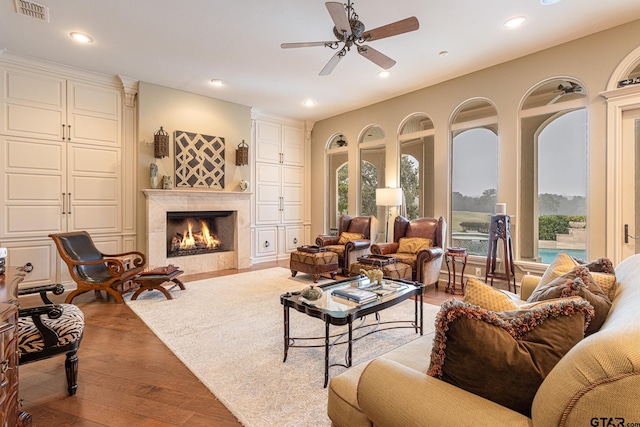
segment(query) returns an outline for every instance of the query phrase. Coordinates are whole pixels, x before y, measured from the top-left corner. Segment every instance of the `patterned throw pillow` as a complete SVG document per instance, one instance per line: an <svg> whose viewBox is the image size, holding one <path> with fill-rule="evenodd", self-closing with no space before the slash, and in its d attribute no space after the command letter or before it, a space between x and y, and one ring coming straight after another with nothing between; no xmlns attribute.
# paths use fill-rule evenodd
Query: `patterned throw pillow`
<svg viewBox="0 0 640 427"><path fill-rule="evenodd" d="M364 239L364 235L360 233L356 233L342 232L340 236L340 238L338 242L339 245L344 245L348 242L353 240L357 240Z"/></svg>
<svg viewBox="0 0 640 427"><path fill-rule="evenodd" d="M544 286L561 276L569 272L580 265L575 259L565 253L561 252L556 257L552 263L548 267L540 280L538 287ZM592 271L591 275L596 282L612 302L617 288L617 283L615 275L607 272L613 271L612 267L606 267L612 263L604 258L600 258L599 260L585 265L598 270L596 266L600 261L602 264L602 272Z"/></svg>
<svg viewBox="0 0 640 427"><path fill-rule="evenodd" d="M497 312L519 309L519 305L514 302L513 299L504 293L474 278L469 278L465 284L464 293L464 302L486 309Z"/></svg>
<svg viewBox="0 0 640 427"><path fill-rule="evenodd" d="M542 286L538 285L527 301L529 302L542 301L559 298L579 296L585 299L594 307L595 311L594 317L586 332L586 336L598 331L606 319L612 303L608 297L596 282L587 268L583 266L578 266L570 271L555 279L551 282Z"/></svg>
<svg viewBox="0 0 640 427"><path fill-rule="evenodd" d="M433 247L433 241L430 239L416 237L408 238L404 237L399 239L399 247L398 252L402 253L406 253L415 254L421 250L427 248Z"/></svg>
<svg viewBox="0 0 640 427"><path fill-rule="evenodd" d="M429 368L427 374L528 416L531 414L531 404L539 386L559 360L576 344L583 338L585 328L594 312L588 302L563 299L553 304L547 304L537 308L498 313L454 300L447 301L443 304L436 321L436 330Z"/></svg>

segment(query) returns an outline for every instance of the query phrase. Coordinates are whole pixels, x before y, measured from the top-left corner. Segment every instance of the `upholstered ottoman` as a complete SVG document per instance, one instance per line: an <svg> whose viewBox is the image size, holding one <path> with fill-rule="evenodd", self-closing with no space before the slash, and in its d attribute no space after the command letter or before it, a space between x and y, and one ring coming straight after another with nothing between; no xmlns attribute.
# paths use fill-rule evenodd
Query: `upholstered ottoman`
<svg viewBox="0 0 640 427"><path fill-rule="evenodd" d="M411 266L400 262L390 263L383 266L372 264L368 264L357 262L350 265L350 275L359 275L361 269L368 271L375 268L382 269L384 278L397 279L401 279L412 280L412 271Z"/></svg>
<svg viewBox="0 0 640 427"><path fill-rule="evenodd" d="M290 256L290 269L293 277L295 277L298 271L312 275L316 284L321 274L330 274L331 278L335 280L338 269L338 256L335 252L328 251L308 252L300 251L293 251Z"/></svg>

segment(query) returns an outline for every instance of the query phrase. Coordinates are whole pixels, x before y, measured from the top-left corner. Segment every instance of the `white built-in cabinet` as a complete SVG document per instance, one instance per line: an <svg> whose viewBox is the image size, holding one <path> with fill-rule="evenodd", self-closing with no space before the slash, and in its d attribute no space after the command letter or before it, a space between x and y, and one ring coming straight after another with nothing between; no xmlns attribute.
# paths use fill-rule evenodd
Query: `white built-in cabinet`
<svg viewBox="0 0 640 427"><path fill-rule="evenodd" d="M58 68L51 70L25 65L11 61L5 64L0 56L2 114L0 118L0 186L2 190L0 204L0 246L9 248L9 264L18 266L30 261L35 267L25 284L53 283L59 270L66 279L66 267L59 269L55 246L47 234L78 230L87 230L104 252L118 252L123 250L123 174L122 135L123 109L122 88L100 76L96 80L68 77Z"/></svg>
<svg viewBox="0 0 640 427"><path fill-rule="evenodd" d="M304 244L304 177L305 152L304 129L302 125L298 127L273 120L254 120L253 124L255 153L254 190L253 257L255 262L279 259Z"/></svg>

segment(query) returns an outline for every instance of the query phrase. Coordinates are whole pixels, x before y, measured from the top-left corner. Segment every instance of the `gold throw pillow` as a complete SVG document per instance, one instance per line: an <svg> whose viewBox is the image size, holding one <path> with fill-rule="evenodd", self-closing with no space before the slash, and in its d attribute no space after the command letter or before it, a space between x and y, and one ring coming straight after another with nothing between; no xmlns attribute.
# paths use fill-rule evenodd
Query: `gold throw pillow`
<svg viewBox="0 0 640 427"><path fill-rule="evenodd" d="M431 239L421 238L417 237L409 238L404 237L399 239L399 247L398 252L403 253L408 253L415 254L422 249L433 247L433 242Z"/></svg>
<svg viewBox="0 0 640 427"><path fill-rule="evenodd" d="M360 233L341 232L340 238L338 244L343 245L344 245L348 242L353 240L357 240L364 239L364 235Z"/></svg>

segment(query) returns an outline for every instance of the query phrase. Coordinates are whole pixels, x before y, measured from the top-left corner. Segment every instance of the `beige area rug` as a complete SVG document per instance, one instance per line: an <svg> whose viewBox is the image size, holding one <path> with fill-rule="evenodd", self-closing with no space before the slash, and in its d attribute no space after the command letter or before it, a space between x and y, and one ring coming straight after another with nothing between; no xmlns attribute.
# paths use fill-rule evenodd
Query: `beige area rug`
<svg viewBox="0 0 640 427"><path fill-rule="evenodd" d="M172 289L173 300L168 300L158 291L144 292L135 302L125 298L126 302L133 310L176 355L245 426L257 427L290 426L329 426L330 422L326 414L327 389L323 388L324 348L290 348L287 361L283 364L283 309L278 296L288 291L298 291L312 283L310 276L302 274L293 279L288 269L278 267L269 269L186 283L186 290ZM418 337L412 329L397 329L377 332L355 343L353 347L354 365L371 359ZM291 309L291 336L324 336L324 322ZM414 302L409 300L381 312L382 321L413 319ZM424 334L432 332L438 306L424 304ZM332 348L331 363L344 362L346 344ZM330 369L330 378L342 372L345 368L335 367Z"/></svg>

